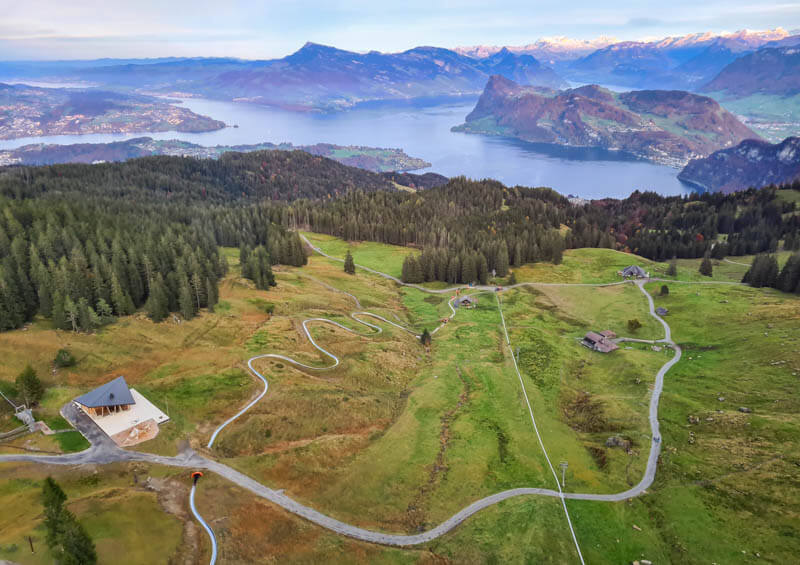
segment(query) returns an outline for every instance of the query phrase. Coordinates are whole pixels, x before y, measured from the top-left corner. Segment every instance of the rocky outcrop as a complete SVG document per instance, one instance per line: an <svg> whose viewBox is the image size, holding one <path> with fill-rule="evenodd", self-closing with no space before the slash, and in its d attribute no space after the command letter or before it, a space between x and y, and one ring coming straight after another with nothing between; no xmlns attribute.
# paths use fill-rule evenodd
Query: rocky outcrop
<svg viewBox="0 0 800 565"><path fill-rule="evenodd" d="M678 176L680 180L710 191L732 192L753 187L785 184L800 179L800 137L789 137L780 143L774 144L757 140L746 140L735 147L715 152L708 157L691 161Z"/></svg>
<svg viewBox="0 0 800 565"><path fill-rule="evenodd" d="M618 150L651 160L676 166L685 165L690 159L703 157L717 150L735 145L745 139L759 137L711 98L681 91L646 90L623 93L615 93L595 85L560 91L542 88L521 86L501 76L492 76L475 108L466 118L466 123L453 129L457 131L508 136L527 141Z"/></svg>

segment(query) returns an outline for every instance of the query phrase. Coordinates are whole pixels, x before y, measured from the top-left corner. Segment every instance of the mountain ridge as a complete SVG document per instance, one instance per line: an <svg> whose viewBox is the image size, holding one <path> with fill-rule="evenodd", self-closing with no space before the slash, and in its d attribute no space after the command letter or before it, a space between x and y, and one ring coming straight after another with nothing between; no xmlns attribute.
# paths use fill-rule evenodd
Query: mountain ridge
<svg viewBox="0 0 800 565"><path fill-rule="evenodd" d="M589 85L563 91L521 86L503 77L493 76L464 124L456 127L455 131L514 137L525 141L572 146L598 147L603 149L623 151L645 159L674 166L682 166L692 158L703 157L716 150L734 145L745 139L759 137L711 98L682 91L647 90L616 93L596 85Z"/></svg>

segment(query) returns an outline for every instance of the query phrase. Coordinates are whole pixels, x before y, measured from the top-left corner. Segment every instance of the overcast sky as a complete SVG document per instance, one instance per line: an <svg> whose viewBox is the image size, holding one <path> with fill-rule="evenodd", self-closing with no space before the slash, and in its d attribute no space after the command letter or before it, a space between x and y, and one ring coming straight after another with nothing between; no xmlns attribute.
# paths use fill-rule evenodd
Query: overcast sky
<svg viewBox="0 0 800 565"><path fill-rule="evenodd" d="M540 37L563 36L588 39L604 35L622 39L640 39L707 31L722 32L743 29L800 28L800 5L799 1L745 0L571 0L544 2L533 0L507 0L496 3L485 0L410 0L389 2L382 0L140 0L0 0L0 59L59 59L112 57L227 56L247 58L269 58L285 56L310 41L357 51L375 50L398 51L420 45L453 46L480 44L518 45L532 42Z"/></svg>

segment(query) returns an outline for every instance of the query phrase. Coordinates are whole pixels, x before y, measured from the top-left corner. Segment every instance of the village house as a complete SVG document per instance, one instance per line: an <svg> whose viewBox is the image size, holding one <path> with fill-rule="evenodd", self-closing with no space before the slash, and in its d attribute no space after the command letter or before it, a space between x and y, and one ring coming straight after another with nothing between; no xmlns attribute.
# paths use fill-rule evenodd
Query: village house
<svg viewBox="0 0 800 565"><path fill-rule="evenodd" d="M477 305L478 299L472 296L464 296L457 299L454 303L456 308L473 308Z"/></svg>
<svg viewBox="0 0 800 565"><path fill-rule="evenodd" d="M580 343L591 350L604 353L608 353L619 348L617 344L612 341L617 336L612 330L606 330L599 333L591 331L587 333Z"/></svg>
<svg viewBox="0 0 800 565"><path fill-rule="evenodd" d="M649 272L646 272L642 267L635 265L630 265L617 273L624 278L649 278Z"/></svg>

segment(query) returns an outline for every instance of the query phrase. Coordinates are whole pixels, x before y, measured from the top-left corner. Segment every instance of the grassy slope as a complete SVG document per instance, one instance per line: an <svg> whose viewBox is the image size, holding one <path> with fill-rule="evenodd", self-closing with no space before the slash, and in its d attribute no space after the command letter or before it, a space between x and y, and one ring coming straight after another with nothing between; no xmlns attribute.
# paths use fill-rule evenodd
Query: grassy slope
<svg viewBox="0 0 800 565"><path fill-rule="evenodd" d="M512 486L551 486L508 356L503 347L493 295L484 293L476 310L464 311L435 336L431 355L425 355L412 337L394 328L361 338L320 324L311 330L320 343L343 357L341 368L325 373L299 372L280 363L261 364L271 383L269 397L221 435L215 453L258 479L344 519L391 530L412 530L434 524L473 499ZM756 326L775 313L788 332L798 299L775 293L732 287L672 286L669 298L656 299L669 308L675 339L687 346L687 357L668 374L663 413L664 456L651 495L621 504L568 501L583 550L590 562L622 562L643 556L656 561L692 561L711 554L721 563L743 559L739 544L781 559L799 548L788 524L798 515L795 497L777 506L777 492L796 457L796 405L789 400L777 417L761 413L772 399L790 398L787 378L774 375L789 368L767 364L787 352ZM249 355L274 349L320 364L328 362L311 349L299 332L298 321L315 314L331 317L362 330L345 316L354 309L352 299L323 287L319 280L359 295L365 309L431 327L448 312L444 297L432 296L360 273L353 278L342 273L341 264L315 257L303 269L286 269L278 275L279 286L268 293L254 291L233 274L223 284L218 312L179 327L129 317L95 337L55 333L40 321L29 331L0 335L0 350L17 365L32 358L51 382L61 384L44 404L46 414L68 397L117 372L137 376L136 386L158 403L168 398L173 423L163 427L161 437L140 447L173 452L175 441L188 435L199 448L212 429L260 387L238 369ZM503 298L514 347L519 347L527 387L552 460L569 460L568 487L604 492L622 489L639 478L646 453L607 449L605 471L587 448L604 449L604 440L614 432L645 444L647 387L665 355L640 347L601 357L579 346L575 339L589 327L626 333L625 320L635 316L645 323L638 337L656 336L657 328L643 310L645 301L634 287L554 288L507 291ZM270 554L292 562L313 562L335 553L353 562L424 562L439 556L459 562L561 562L575 558L558 500L535 498L512 499L471 519L453 533L421 549L393 550L346 540L297 519L213 477L208 491L230 493L229 499L209 498L207 518L220 517L222 552L232 562L268 561ZM637 262L656 272L667 267L608 250L569 250L561 266L535 265L517 269L518 280L610 281L620 267ZM731 420L693 426L698 442L687 446L686 411L712 414L720 391L734 403L763 394L763 404L751 403L756 412L748 417L729 408ZM373 243L353 246L356 262L397 273L405 250ZM72 372L51 376L45 372L55 349L67 340L82 361ZM752 493L745 501L736 489L753 487L750 475L771 480L769 497ZM771 534L751 524L760 512L774 512L780 525ZM590 394L592 418L576 417L573 400L579 391ZM744 358L754 365L754 377L729 381ZM347 243L315 235L326 250L344 250ZM680 265L679 279L700 279L693 264ZM276 303L275 314L270 320L261 307L265 300ZM726 345L703 353L710 336ZM729 425L738 418L750 418L751 427ZM732 458L729 447L745 450L741 461ZM765 295L770 301L747 315ZM709 486L692 482L718 476ZM93 355L118 361L101 364ZM261 515L270 527L251 519ZM12 379L16 366L1 378ZM759 431L755 449L752 426ZM703 381L696 377L702 362Z"/></svg>
<svg viewBox="0 0 800 565"><path fill-rule="evenodd" d="M116 464L106 467L99 473L93 468L74 468L3 464L0 467L0 497L4 511L0 513L0 558L26 564L52 563L45 542L45 532L42 522L41 484L44 477L52 474L68 495L68 507L78 518L95 542L100 563L149 563L164 562L168 557L178 555L182 541L180 521L174 516L164 512L154 493L133 484L134 472L141 478L173 474L175 470ZM33 538L35 553L31 555L27 535Z"/></svg>

